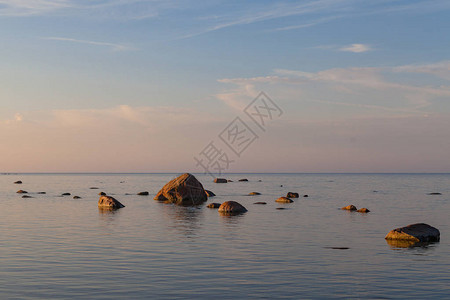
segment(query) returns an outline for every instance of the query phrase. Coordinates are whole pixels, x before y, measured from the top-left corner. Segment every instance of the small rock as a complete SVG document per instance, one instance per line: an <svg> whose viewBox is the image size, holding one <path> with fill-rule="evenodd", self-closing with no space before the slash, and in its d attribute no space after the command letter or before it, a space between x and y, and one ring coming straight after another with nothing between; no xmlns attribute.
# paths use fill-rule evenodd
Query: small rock
<svg viewBox="0 0 450 300"><path fill-rule="evenodd" d="M100 208L109 209L117 209L125 207L124 205L114 198L110 196L101 196L99 199L98 203L98 207Z"/></svg>
<svg viewBox="0 0 450 300"><path fill-rule="evenodd" d="M291 199L286 197L281 197L277 199L276 202L283 203L290 203L295 202Z"/></svg>
<svg viewBox="0 0 450 300"><path fill-rule="evenodd" d="M149 192L147 191L143 191L145 192L141 192L137 193L137 195L144 196L148 196L149 194Z"/></svg>
<svg viewBox="0 0 450 300"><path fill-rule="evenodd" d="M237 202L233 201L229 201L222 203L218 210L220 213L227 214L236 214L243 213L247 212L247 209L243 206Z"/></svg>
<svg viewBox="0 0 450 300"><path fill-rule="evenodd" d="M287 208L282 207L278 207L275 209L280 210L285 210Z"/></svg>
<svg viewBox="0 0 450 300"><path fill-rule="evenodd" d="M23 190L19 190L15 193L24 194L29 193L27 191Z"/></svg>
<svg viewBox="0 0 450 300"><path fill-rule="evenodd" d="M106 193L105 192L101 192L97 195L104 196L106 196Z"/></svg>
<svg viewBox="0 0 450 300"><path fill-rule="evenodd" d="M69 196L72 194L70 193L63 193L60 195L65 196Z"/></svg>
<svg viewBox="0 0 450 300"><path fill-rule="evenodd" d="M46 194L46 192L39 192L36 194Z"/></svg>
<svg viewBox="0 0 450 300"><path fill-rule="evenodd" d="M343 210L355 211L358 209L353 205L349 205L345 207L340 208Z"/></svg>
<svg viewBox="0 0 450 300"><path fill-rule="evenodd" d="M262 205L266 205L268 203L264 202L256 202L252 204Z"/></svg>
<svg viewBox="0 0 450 300"><path fill-rule="evenodd" d="M431 192L433 193L428 193L428 195L443 195L441 193L437 192Z"/></svg>
<svg viewBox="0 0 450 300"><path fill-rule="evenodd" d="M283 187L283 185L280 185L280 187Z"/></svg>
<svg viewBox="0 0 450 300"><path fill-rule="evenodd" d="M211 203L207 205L207 208L215 208L213 209L218 208L222 205L219 203Z"/></svg>
<svg viewBox="0 0 450 300"><path fill-rule="evenodd" d="M233 182L233 180L228 179L227 182Z"/></svg>
<svg viewBox="0 0 450 300"><path fill-rule="evenodd" d="M299 194L294 192L288 192L286 197L289 198L299 198Z"/></svg>
<svg viewBox="0 0 450 300"><path fill-rule="evenodd" d="M351 248L347 247L323 247L326 249L342 250L347 250Z"/></svg>
<svg viewBox="0 0 450 300"><path fill-rule="evenodd" d="M207 197L212 197L216 196L213 192L209 190L205 190L205 194L206 192Z"/></svg>
<svg viewBox="0 0 450 300"><path fill-rule="evenodd" d="M79 196L73 196L73 199L81 199L81 197Z"/></svg>
<svg viewBox="0 0 450 300"><path fill-rule="evenodd" d="M248 179L243 178L245 179L240 179L237 181L242 182L248 182Z"/></svg>
<svg viewBox="0 0 450 300"><path fill-rule="evenodd" d="M260 195L262 194L258 192L252 192L248 194L249 196Z"/></svg>
<svg viewBox="0 0 450 300"><path fill-rule="evenodd" d="M23 195L22 198L34 198L31 196L27 195Z"/></svg>
<svg viewBox="0 0 450 300"><path fill-rule="evenodd" d="M227 183L228 181L227 179L221 178L215 178L214 181L214 183Z"/></svg>
<svg viewBox="0 0 450 300"><path fill-rule="evenodd" d="M397 228L391 231L386 235L385 240L402 240L414 242L436 242L440 240L440 233L438 229L431 226L427 224L421 223L412 224L405 227Z"/></svg>
<svg viewBox="0 0 450 300"><path fill-rule="evenodd" d="M369 209L365 208L360 208L362 209L358 209L357 212L364 213L368 213L371 211Z"/></svg>
<svg viewBox="0 0 450 300"><path fill-rule="evenodd" d="M310 197L306 194L302 196L306 198L307 197Z"/></svg>
<svg viewBox="0 0 450 300"><path fill-rule="evenodd" d="M22 184L22 181L18 180L20 181L15 181L14 184Z"/></svg>
<svg viewBox="0 0 450 300"><path fill-rule="evenodd" d="M100 189L97 187L90 187L90 189Z"/></svg>

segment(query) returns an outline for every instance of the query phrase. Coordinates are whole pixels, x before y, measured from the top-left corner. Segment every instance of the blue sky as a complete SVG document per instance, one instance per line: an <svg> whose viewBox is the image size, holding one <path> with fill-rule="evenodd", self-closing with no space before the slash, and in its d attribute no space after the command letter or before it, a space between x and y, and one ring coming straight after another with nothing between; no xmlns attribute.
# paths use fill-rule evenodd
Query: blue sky
<svg viewBox="0 0 450 300"><path fill-rule="evenodd" d="M192 157L212 139L262 90L268 93L286 112L229 171L352 172L450 172L450 163L446 156L450 148L448 129L449 118L450 76L450 1L359 1L339 0L275 1L180 1L138 0L134 1L0 0L0 137L4 141L0 147L1 166L8 171L191 171ZM97 147L116 150L106 155Z"/></svg>

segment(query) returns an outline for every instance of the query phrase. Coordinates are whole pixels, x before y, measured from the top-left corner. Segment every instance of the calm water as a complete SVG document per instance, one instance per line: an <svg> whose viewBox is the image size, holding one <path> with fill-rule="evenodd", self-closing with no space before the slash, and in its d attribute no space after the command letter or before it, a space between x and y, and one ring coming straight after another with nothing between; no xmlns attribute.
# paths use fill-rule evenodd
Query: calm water
<svg viewBox="0 0 450 300"><path fill-rule="evenodd" d="M247 177L249 181L215 185L207 175L196 175L204 186L217 194L207 202L238 201L248 209L247 214L231 217L220 216L216 210L204 207L186 208L159 203L153 200L154 194L176 174L142 174L56 175L21 174L17 175L0 175L0 197L2 204L0 211L0 299L42 298L137 299L147 298L170 299L302 298L346 298L408 299L450 298L450 175L436 174L423 175L313 174L230 174L225 177L234 180ZM441 242L424 247L400 249L390 247L383 238L389 230L417 222L425 222L441 230ZM127 207L112 213L103 213L96 208L99 190L113 195ZM291 204L278 204L273 201L289 191L310 195ZM348 204L369 208L372 212L368 214L351 213L337 209ZM24 199L15 192L19 189L27 190L34 198ZM147 190L151 196L128 195ZM252 191L261 192L260 196L244 196ZM442 192L440 196L428 196L429 192ZM268 205L253 205L257 201L265 201ZM349 247L346 251L326 247ZM72 196L60 197L63 192L71 192ZM22 186L12 183L22 179ZM79 200L72 199L73 195L82 196Z"/></svg>

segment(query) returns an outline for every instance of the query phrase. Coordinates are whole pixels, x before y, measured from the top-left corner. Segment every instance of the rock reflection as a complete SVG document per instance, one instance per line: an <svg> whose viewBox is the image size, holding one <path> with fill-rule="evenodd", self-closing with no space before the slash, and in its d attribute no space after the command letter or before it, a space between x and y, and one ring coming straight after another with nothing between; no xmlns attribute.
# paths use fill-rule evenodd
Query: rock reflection
<svg viewBox="0 0 450 300"><path fill-rule="evenodd" d="M184 236L188 238L192 238L197 236L197 232L200 228L199 224L200 220L203 216L203 211L197 207L190 207L171 205L164 205L164 211L169 220L169 228L176 230Z"/></svg>
<svg viewBox="0 0 450 300"><path fill-rule="evenodd" d="M394 250L409 248L421 248L426 249L430 246L439 242L418 242L407 240L397 240L387 239L386 241L389 246Z"/></svg>

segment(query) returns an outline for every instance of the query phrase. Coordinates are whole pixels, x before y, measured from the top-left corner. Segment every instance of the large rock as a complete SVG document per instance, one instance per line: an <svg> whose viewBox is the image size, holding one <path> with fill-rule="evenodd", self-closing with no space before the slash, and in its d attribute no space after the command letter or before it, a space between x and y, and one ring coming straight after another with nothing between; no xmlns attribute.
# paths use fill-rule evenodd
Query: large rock
<svg viewBox="0 0 450 300"><path fill-rule="evenodd" d="M110 196L101 196L99 199L98 203L98 207L104 209L117 209L125 207L124 205L114 198Z"/></svg>
<svg viewBox="0 0 450 300"><path fill-rule="evenodd" d="M154 198L154 200L163 201L167 203L173 203L178 205L187 206L199 205L207 201L207 195L201 183L192 175L192 174L186 173L167 183L157 194Z"/></svg>
<svg viewBox="0 0 450 300"><path fill-rule="evenodd" d="M220 213L225 214L236 214L243 213L247 212L247 209L243 206L237 202L233 201L229 201L222 203L218 210Z"/></svg>
<svg viewBox="0 0 450 300"><path fill-rule="evenodd" d="M229 181L227 179L221 178L215 178L214 181L216 183L226 183Z"/></svg>
<svg viewBox="0 0 450 300"><path fill-rule="evenodd" d="M421 223L412 224L405 227L397 228L391 231L386 235L385 239L390 240L399 240L415 242L434 242L440 240L440 234L439 230L427 224Z"/></svg>

